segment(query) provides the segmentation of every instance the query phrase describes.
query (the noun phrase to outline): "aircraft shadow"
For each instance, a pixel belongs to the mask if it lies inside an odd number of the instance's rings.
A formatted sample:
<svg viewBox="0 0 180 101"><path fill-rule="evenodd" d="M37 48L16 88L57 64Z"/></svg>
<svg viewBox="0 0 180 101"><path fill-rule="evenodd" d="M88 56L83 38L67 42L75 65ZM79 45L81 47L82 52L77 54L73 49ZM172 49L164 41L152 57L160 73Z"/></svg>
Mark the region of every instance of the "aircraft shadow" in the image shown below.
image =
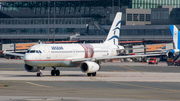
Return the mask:
<svg viewBox="0 0 180 101"><path fill-rule="evenodd" d="M71 74L69 75L64 75L56 76L46 75L42 75L42 77L89 77L86 75L81 75ZM5 75L7 76L3 76L6 77L38 77L35 75Z"/></svg>

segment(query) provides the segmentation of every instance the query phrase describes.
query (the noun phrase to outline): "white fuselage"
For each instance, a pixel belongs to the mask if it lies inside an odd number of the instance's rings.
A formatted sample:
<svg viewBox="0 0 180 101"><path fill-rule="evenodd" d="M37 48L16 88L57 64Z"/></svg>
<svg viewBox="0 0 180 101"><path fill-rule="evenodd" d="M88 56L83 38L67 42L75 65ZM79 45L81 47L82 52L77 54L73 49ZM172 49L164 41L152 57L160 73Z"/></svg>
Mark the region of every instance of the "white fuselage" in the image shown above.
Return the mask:
<svg viewBox="0 0 180 101"><path fill-rule="evenodd" d="M119 49L124 49L124 47L122 46L113 45L103 44L37 44L39 45L35 45L28 49L28 51L25 55L24 58L24 62L29 65L31 66L48 67L75 67L79 66L80 63L74 63L70 61L73 59L92 58L100 57L115 56L118 54L116 50Z"/></svg>

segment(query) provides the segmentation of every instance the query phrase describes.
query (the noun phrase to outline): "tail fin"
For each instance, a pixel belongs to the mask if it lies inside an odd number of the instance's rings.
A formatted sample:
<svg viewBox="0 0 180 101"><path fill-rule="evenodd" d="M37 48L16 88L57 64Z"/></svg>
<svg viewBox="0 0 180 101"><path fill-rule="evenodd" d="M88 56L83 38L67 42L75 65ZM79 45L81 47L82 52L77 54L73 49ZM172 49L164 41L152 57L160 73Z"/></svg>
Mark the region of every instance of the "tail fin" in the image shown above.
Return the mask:
<svg viewBox="0 0 180 101"><path fill-rule="evenodd" d="M116 16L115 16L114 20L110 29L107 37L104 43L107 44L111 44L118 45L119 39L120 30L121 24L121 19L122 13L121 12L117 12Z"/></svg>
<svg viewBox="0 0 180 101"><path fill-rule="evenodd" d="M169 25L171 32L174 44L175 45L175 49L180 49L180 32L175 25Z"/></svg>

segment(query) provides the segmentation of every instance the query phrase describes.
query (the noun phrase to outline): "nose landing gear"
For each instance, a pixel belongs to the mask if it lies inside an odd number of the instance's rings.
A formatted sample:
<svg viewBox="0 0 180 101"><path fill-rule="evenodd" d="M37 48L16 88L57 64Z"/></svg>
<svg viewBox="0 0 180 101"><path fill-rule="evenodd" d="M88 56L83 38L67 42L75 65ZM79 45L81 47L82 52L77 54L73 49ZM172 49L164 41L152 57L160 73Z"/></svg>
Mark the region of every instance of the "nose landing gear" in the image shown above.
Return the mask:
<svg viewBox="0 0 180 101"><path fill-rule="evenodd" d="M42 73L40 72L38 72L37 75L37 77L42 77Z"/></svg>
<svg viewBox="0 0 180 101"><path fill-rule="evenodd" d="M42 77L42 72L40 72L46 68L44 67L38 67L38 71L36 76L38 77Z"/></svg>

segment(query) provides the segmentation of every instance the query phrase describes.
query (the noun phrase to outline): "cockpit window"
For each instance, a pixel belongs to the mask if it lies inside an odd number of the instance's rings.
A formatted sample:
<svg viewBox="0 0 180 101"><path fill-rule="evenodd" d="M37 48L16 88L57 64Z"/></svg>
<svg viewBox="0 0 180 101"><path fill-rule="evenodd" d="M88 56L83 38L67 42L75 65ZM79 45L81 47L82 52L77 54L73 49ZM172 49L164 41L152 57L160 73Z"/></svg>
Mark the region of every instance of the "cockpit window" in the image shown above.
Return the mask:
<svg viewBox="0 0 180 101"><path fill-rule="evenodd" d="M39 53L43 53L40 51L39 49Z"/></svg>
<svg viewBox="0 0 180 101"><path fill-rule="evenodd" d="M28 49L26 53L29 53L31 51L29 50Z"/></svg>
<svg viewBox="0 0 180 101"><path fill-rule="evenodd" d="M36 53L39 53L39 50L36 50Z"/></svg>
<svg viewBox="0 0 180 101"><path fill-rule="evenodd" d="M30 53L35 53L35 50L31 50Z"/></svg>
<svg viewBox="0 0 180 101"><path fill-rule="evenodd" d="M26 54L27 53L43 53L39 50L27 50Z"/></svg>

